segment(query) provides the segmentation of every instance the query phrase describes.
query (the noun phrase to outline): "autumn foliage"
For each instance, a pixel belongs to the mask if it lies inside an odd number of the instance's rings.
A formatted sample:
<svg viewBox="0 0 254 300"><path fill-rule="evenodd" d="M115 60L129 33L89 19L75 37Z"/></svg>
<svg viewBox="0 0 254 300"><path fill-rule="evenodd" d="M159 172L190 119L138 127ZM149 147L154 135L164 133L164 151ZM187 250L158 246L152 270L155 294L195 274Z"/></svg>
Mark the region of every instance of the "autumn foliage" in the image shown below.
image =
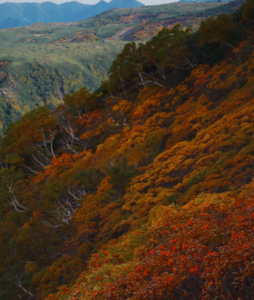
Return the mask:
<svg viewBox="0 0 254 300"><path fill-rule="evenodd" d="M254 185L252 181L254 164L254 91L254 47L251 31L252 1L248 1L240 17L223 15L203 22L199 32L194 33L177 25L172 28L164 28L151 40L144 44L129 43L113 63L107 80L93 93L84 88L74 94L65 96L64 103L53 112L44 106L32 111L8 127L0 142L0 300L29 299L47 300L138 299L219 299L250 300L254 292L253 245L254 213ZM217 28L224 20L228 23L224 31ZM237 36L245 25L246 36Z"/></svg>
<svg viewBox="0 0 254 300"><path fill-rule="evenodd" d="M138 234L143 235L148 229L149 235L146 246L141 246L136 249L134 264L120 270L124 275L117 276L113 283L109 281L106 274L100 278L102 282L100 290L95 292L94 299L217 299L231 298L236 299L252 299L254 285L253 272L253 232L254 218L253 211L254 207L253 200L244 195L238 198L228 194L200 196L181 208L173 206L167 207L162 207L154 212L155 216L151 216L151 225L147 228L141 229ZM101 251L100 256L109 257L110 254L104 255ZM109 246L109 253L113 250Z"/></svg>

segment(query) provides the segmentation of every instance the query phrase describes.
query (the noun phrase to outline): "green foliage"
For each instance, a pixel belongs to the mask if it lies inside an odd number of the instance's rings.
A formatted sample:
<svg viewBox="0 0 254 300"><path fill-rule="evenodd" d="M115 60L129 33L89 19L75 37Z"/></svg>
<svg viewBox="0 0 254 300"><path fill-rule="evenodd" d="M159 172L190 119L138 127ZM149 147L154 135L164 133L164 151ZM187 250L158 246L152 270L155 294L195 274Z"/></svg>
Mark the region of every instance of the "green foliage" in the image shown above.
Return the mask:
<svg viewBox="0 0 254 300"><path fill-rule="evenodd" d="M137 171L134 166L129 166L127 161L126 159L122 159L122 160L118 162L112 167L108 169L108 173L110 177L110 182L114 187L115 188L123 193L124 193L126 187L130 182L137 172Z"/></svg>
<svg viewBox="0 0 254 300"><path fill-rule="evenodd" d="M81 87L85 86L90 90L94 90L99 87L100 83L107 78L107 73L111 63L118 52L122 50L124 43L119 41L103 43L97 41L75 42L68 41L62 44L61 38L66 36L73 35L80 29L76 26L55 26L49 33L46 28L50 25L37 24L28 29L13 29L8 32L0 31L1 40L5 41L0 50L0 57L8 58L8 63L2 66L0 77L0 132L4 132L10 123L18 120L23 115L29 111L43 105L47 106L52 110L59 105L66 94L78 91ZM37 43L31 43L26 40L32 35ZM93 65L92 71L89 65Z"/></svg>
<svg viewBox="0 0 254 300"><path fill-rule="evenodd" d="M59 87L64 85L64 76L60 75L58 71L52 68L44 66L34 63L30 67L31 71L27 75L27 81L24 80L27 87L31 96L31 100L37 102L41 100L47 105L51 99L59 96Z"/></svg>
<svg viewBox="0 0 254 300"><path fill-rule="evenodd" d="M202 171L198 173L197 173L192 177L190 178L186 184L187 189L188 188L190 188L194 185L202 181L204 178L206 174L206 170L205 170L203 171Z"/></svg>
<svg viewBox="0 0 254 300"><path fill-rule="evenodd" d="M234 48L233 47L228 41L230 31L231 31L237 26L236 24L232 22L232 16L230 15L220 14L217 18L209 17L208 20L201 22L200 29L200 43L201 45L207 42L209 43L213 43L218 42L223 45L229 46L230 48Z"/></svg>
<svg viewBox="0 0 254 300"><path fill-rule="evenodd" d="M254 10L254 1L248 0L250 1L248 1L243 5L242 16L242 20L243 22L249 24L247 25L251 25L252 22L253 24Z"/></svg>
<svg viewBox="0 0 254 300"><path fill-rule="evenodd" d="M15 166L13 166L9 168L2 168L0 171L0 193L1 201L0 205L2 206L6 206L7 204L15 206L15 201L13 200L14 190L14 184L19 180L22 178L22 171L20 170L16 170ZM21 209L21 207L18 208Z"/></svg>
<svg viewBox="0 0 254 300"><path fill-rule="evenodd" d="M170 195L164 203L166 205L176 204L178 199L179 198L181 194L178 192L175 193L171 195Z"/></svg>
<svg viewBox="0 0 254 300"><path fill-rule="evenodd" d="M84 113L86 115L97 108L98 104L98 96L94 94L90 93L88 89L84 87L79 90L71 95L69 94L66 95L63 100L65 104L73 115L81 117Z"/></svg>
<svg viewBox="0 0 254 300"><path fill-rule="evenodd" d="M102 173L99 169L92 168L92 169L81 170L77 170L77 174L75 175L74 179L77 185L81 185L86 190L91 192L96 190L96 188L103 178L104 177Z"/></svg>

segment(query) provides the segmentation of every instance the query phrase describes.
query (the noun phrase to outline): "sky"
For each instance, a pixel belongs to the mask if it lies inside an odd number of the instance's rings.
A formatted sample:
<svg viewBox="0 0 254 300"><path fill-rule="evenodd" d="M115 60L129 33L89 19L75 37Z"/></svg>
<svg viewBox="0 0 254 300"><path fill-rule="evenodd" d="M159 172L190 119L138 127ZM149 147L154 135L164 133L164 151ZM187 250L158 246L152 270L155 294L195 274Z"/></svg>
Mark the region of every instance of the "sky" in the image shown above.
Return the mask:
<svg viewBox="0 0 254 300"><path fill-rule="evenodd" d="M37 2L39 3L49 1L49 2L53 2L58 4L66 2L71 2L72 0L34 0L12 0L8 1L4 0L0 0L0 3L11 2L19 3L30 2ZM140 2L146 5L156 5L168 3L175 2L179 1L177 0L137 0ZM75 0L81 3L88 4L95 4L99 2L101 0ZM106 2L110 2L110 0L105 0ZM127 1L129 0L125 0Z"/></svg>

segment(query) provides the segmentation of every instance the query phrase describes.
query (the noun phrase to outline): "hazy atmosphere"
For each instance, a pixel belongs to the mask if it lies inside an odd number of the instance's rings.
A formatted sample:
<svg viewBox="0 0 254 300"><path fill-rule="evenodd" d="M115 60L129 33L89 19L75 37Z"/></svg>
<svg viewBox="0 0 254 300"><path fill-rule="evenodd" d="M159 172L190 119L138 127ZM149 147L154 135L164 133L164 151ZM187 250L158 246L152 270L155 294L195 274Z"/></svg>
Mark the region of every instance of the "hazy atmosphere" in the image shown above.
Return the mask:
<svg viewBox="0 0 254 300"><path fill-rule="evenodd" d="M178 2L179 1L169 0L142 0L140 2L146 5L156 5L170 3L174 2ZM17 3L31 2L35 2L40 3L45 2L47 1L39 0L14 0L12 1L0 0L0 3L10 2ZM86 4L95 4L99 2L98 0L86 0L82 1L82 0L80 1L76 1L78 2ZM66 2L72 2L70 1L57 0L53 0L49 2L53 2L59 4ZM109 2L111 1L107 1L105 2ZM129 0L125 0L127 1Z"/></svg>

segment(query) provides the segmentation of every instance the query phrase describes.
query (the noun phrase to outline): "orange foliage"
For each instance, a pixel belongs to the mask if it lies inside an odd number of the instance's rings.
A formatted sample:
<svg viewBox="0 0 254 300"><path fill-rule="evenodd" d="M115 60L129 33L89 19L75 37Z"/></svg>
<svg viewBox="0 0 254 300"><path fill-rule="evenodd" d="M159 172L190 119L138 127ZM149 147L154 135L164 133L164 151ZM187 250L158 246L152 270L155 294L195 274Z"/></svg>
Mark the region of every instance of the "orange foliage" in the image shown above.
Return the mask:
<svg viewBox="0 0 254 300"><path fill-rule="evenodd" d="M111 79L101 89L110 88L102 94L91 93L85 88L64 98L64 103L52 113L47 108L39 108L26 115L10 127L1 141L0 196L3 202L0 207L1 273L15 279L10 289L12 293L24 292L23 299L30 290L40 299L64 299L164 299L166 294L167 299L249 299L253 293L253 238L254 214L253 197L254 183L249 184L253 178L254 156L254 96L253 92L254 74L254 54L250 52L250 43L242 43L232 51L231 56L213 67L190 62L189 48L184 44L191 36L189 30L181 31L178 25L171 30L164 29L152 43L137 47L135 43L129 44L111 69ZM160 39L175 43L176 49L156 47ZM175 84L170 82L184 69L189 76ZM23 278L30 280L29 289L21 285ZM156 68L156 72L147 74L146 70ZM150 59L147 69L141 68ZM157 51L163 58L157 60ZM192 67L185 69L189 62ZM168 39L169 32L173 38Z"/></svg>

